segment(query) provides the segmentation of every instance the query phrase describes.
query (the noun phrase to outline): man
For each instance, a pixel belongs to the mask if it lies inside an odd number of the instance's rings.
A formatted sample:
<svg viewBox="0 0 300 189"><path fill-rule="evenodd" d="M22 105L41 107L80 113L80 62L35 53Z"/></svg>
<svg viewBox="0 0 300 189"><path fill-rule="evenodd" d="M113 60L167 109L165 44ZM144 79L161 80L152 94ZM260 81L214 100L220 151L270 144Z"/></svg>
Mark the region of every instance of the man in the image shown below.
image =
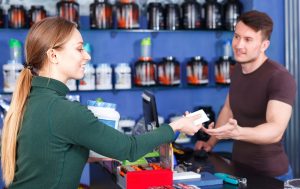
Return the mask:
<svg viewBox="0 0 300 189"><path fill-rule="evenodd" d="M296 90L296 85L293 78L284 67L268 58L265 53L270 44L270 38L273 26L273 21L267 14L256 11L250 11L243 14L238 18L232 43L233 50L235 59L237 63L231 78L231 85L223 107L216 122L216 127L212 129L212 125L207 129L203 128L204 131L211 136L207 142L199 141L195 144L195 149L203 149L209 152L220 139L234 139L232 158L236 162L246 165L259 174L285 180L292 178L292 172L289 166L288 159L282 144L282 139L292 113L292 106L294 102Z"/></svg>

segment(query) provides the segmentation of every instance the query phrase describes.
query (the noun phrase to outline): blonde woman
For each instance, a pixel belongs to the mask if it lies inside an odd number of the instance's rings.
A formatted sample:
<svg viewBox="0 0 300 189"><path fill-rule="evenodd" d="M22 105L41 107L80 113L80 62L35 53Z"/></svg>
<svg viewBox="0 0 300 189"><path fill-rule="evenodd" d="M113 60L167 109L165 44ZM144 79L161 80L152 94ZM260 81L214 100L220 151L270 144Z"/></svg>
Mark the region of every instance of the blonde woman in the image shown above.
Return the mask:
<svg viewBox="0 0 300 189"><path fill-rule="evenodd" d="M156 130L141 136L131 137L123 134L99 122L92 112L78 103L68 101L65 97L68 92L66 82L70 79L81 79L84 75L84 66L90 58L89 54L83 49L83 40L75 24L58 17L44 19L32 26L26 39L25 47L26 63L19 77L16 89L13 95L10 108L5 118L2 139L1 159L3 176L6 186L11 189L38 189L45 188L68 189L77 188L83 168L87 160L90 149L106 156L121 160L135 160L159 145L173 141L175 130L192 135L202 127L193 125L193 121L200 117L184 117L178 121L163 125Z"/></svg>

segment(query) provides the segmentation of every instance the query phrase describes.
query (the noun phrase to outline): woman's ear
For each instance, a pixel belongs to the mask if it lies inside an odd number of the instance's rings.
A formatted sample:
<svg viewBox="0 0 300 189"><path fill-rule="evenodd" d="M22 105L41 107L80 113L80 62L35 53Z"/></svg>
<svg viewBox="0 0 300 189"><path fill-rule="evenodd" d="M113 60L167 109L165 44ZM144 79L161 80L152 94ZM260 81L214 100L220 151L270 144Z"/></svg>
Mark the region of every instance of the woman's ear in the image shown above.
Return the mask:
<svg viewBox="0 0 300 189"><path fill-rule="evenodd" d="M47 52L47 56L49 61L54 64L57 64L58 62L55 50L53 49L49 49Z"/></svg>

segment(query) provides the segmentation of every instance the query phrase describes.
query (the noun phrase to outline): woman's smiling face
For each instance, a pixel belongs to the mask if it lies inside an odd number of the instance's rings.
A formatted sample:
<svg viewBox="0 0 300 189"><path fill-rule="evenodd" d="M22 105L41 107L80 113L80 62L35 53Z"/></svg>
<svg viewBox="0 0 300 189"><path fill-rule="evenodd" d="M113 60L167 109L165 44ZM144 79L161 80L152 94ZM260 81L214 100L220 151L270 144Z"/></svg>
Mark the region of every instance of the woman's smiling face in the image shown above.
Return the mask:
<svg viewBox="0 0 300 189"><path fill-rule="evenodd" d="M74 29L71 34L70 38L68 40L63 46L62 48L54 50L55 52L57 62L55 72L59 72L54 74L58 76L58 78L57 79L65 83L67 80L72 79L80 79L84 77L84 71L86 63L91 59L90 55L84 50L83 45L83 41L82 37L80 33L77 29Z"/></svg>

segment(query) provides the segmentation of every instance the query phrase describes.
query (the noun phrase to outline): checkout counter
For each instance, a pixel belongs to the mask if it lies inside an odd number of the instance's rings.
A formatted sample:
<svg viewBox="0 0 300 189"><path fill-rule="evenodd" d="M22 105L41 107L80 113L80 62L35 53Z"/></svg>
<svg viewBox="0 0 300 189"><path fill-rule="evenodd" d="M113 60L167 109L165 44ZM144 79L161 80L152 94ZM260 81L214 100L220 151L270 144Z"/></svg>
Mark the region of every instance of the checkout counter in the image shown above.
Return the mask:
<svg viewBox="0 0 300 189"><path fill-rule="evenodd" d="M235 176L247 179L247 185L234 185L226 183L222 183L221 179L218 185L201 186L201 189L237 189L241 188L246 189L283 189L284 183L274 178L269 177L261 176L255 173L250 172L248 168L231 161L228 157L224 156L224 153L216 152L207 153L207 156L204 158L198 158L195 154L192 149L193 156L192 154L183 160L188 165L188 171L200 172L219 173L226 173ZM90 189L120 189L121 187L117 185L117 181L116 174L112 174L107 170L99 162L96 157L91 164L90 162ZM158 120L157 115L155 98L153 94L148 91L144 91L143 96L143 109L145 121L146 125L152 125L148 123L154 123L158 124ZM172 179L170 176L170 183L172 183ZM222 147L223 150L227 148ZM214 150L218 150L215 147Z"/></svg>
<svg viewBox="0 0 300 189"><path fill-rule="evenodd" d="M250 172L248 168L231 161L228 159L223 157L222 153L215 152L211 152L213 153L208 153L208 157L204 159L199 159L192 156L188 161L192 163L192 169L196 170L201 166L201 172L206 171L212 173L221 172L240 177L247 178L247 185L234 185L226 183L223 183L223 185L219 185L201 186L201 189L280 189L284 188L284 184L282 181L275 179L271 177L260 176L255 173ZM110 174L101 164L96 161L94 163L90 163L91 181L90 183L91 189L121 189L116 183L116 179L115 175Z"/></svg>

